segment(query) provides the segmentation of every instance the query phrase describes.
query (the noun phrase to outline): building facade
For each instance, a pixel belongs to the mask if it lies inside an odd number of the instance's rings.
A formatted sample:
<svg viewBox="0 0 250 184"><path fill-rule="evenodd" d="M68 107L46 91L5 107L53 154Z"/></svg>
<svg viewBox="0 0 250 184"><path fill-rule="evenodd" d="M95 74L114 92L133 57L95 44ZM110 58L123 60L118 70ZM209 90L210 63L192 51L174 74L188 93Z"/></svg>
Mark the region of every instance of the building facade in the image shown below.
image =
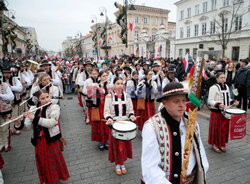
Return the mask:
<svg viewBox="0 0 250 184"><path fill-rule="evenodd" d="M133 54L140 56L148 57L150 54L152 57L157 55L155 48L156 37L159 32L161 26L168 34L172 34L172 32L175 32L175 23L171 22L171 23L168 22L168 18L169 10L150 7L144 6L135 5L136 10L128 10L128 28L130 23L134 26L132 30L128 29L128 46L127 49L122 42L119 36L120 30L121 32L121 27L116 23L112 24L110 29L108 31L108 38L110 38L108 43L111 48L109 51L109 56L120 56L124 54L128 55ZM101 51L101 57L105 53ZM163 42L169 42L167 39ZM115 16L116 14L119 12L115 12ZM168 55L165 52L164 55ZM148 37L145 39L144 37Z"/></svg>
<svg viewBox="0 0 250 184"><path fill-rule="evenodd" d="M183 57L187 53L195 59L199 50L205 51L212 50L217 50L221 51L221 58L223 55L223 51L224 49L224 56L236 61L245 58L250 57L250 10L249 12L250 5L250 1L244 0L195 0L197 1L189 0L181 0L175 3L177 7L176 30L176 56ZM222 48L223 44L225 49ZM226 44L222 43L229 42Z"/></svg>
<svg viewBox="0 0 250 184"><path fill-rule="evenodd" d="M92 58L94 57L93 52L93 44L92 37L93 33L88 33L90 34L85 35L83 39L83 57L88 58Z"/></svg>

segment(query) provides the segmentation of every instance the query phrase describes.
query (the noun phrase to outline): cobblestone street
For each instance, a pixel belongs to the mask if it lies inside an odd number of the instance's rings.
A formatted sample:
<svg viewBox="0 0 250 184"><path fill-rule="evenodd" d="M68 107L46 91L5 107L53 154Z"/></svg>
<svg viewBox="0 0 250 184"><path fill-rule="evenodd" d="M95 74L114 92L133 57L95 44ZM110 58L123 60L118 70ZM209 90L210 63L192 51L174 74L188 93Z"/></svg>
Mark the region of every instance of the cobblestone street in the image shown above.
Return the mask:
<svg viewBox="0 0 250 184"><path fill-rule="evenodd" d="M85 124L82 109L78 104L78 100L76 95L66 95L64 100L61 101L61 121L63 136L68 144L63 153L70 173L70 180L61 183L86 184L96 183L117 184L131 184L140 183L141 169L140 163L141 149L141 137L139 132L137 138L133 142L133 159L126 162L128 173L122 176L117 176L114 171L114 164L111 164L108 160L108 151L99 151L97 142L91 142L90 126ZM206 117L202 119L201 116L198 120L200 125L202 138L210 164L209 172L207 174L207 184L233 184L250 183L250 134L248 131L246 137L242 140L230 142L227 147L227 153L223 154L217 154L213 152L207 142L208 136L208 131L209 123ZM30 142L32 131L26 132L23 131L21 135L12 137L12 147L11 151L7 153L3 153L3 156L5 163L3 170L4 179L6 184L38 184L39 180L36 167L34 149Z"/></svg>

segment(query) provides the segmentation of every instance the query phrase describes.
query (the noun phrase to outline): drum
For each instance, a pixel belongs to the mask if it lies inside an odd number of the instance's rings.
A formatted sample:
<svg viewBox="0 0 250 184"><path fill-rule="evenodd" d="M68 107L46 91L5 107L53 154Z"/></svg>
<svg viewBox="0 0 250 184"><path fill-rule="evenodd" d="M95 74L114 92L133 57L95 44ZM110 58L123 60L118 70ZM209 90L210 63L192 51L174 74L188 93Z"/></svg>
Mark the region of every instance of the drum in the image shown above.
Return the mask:
<svg viewBox="0 0 250 184"><path fill-rule="evenodd" d="M225 118L230 120L231 119L231 115L234 114L241 115L239 114L244 114L247 112L241 109L237 109L227 108L229 109L225 109L223 113L223 114L225 117Z"/></svg>
<svg viewBox="0 0 250 184"><path fill-rule="evenodd" d="M137 133L137 128L136 124L130 121L118 121L113 124L112 131L111 133L114 138L120 140L126 141L131 140L135 138Z"/></svg>

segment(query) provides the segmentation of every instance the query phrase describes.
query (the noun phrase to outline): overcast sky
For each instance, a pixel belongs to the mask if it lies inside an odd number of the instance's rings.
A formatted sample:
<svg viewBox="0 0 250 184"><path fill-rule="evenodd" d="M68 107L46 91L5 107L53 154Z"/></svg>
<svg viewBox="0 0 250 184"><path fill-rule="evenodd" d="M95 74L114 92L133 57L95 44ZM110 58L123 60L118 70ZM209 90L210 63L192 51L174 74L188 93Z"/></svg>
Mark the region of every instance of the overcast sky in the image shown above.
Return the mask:
<svg viewBox="0 0 250 184"><path fill-rule="evenodd" d="M61 43L65 40L68 35L73 37L78 33L87 34L90 30L90 26L92 25L91 20L93 16L97 17L99 22L104 22L104 18L100 17L100 7L106 7L109 19L113 22L115 22L115 17L113 13L117 10L114 5L114 2L116 1L123 4L123 0L11 0L7 0L9 4L7 8L15 10L15 21L21 26L28 26L33 27L36 29L39 45L43 48L47 50L61 51ZM178 0L135 0L135 4L139 5L143 5L167 9L171 11L169 15L169 21L175 21L176 13L176 6L173 4Z"/></svg>

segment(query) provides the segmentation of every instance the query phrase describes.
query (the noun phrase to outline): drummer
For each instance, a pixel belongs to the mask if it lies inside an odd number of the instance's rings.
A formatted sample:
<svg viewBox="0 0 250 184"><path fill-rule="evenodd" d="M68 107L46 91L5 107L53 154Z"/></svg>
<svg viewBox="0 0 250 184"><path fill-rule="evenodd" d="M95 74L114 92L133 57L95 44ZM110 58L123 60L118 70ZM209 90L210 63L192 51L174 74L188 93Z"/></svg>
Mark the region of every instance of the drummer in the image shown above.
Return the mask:
<svg viewBox="0 0 250 184"><path fill-rule="evenodd" d="M108 94L105 99L104 112L104 118L109 121L107 121L107 124L112 126L115 122L115 121L129 118L133 121L137 120L134 114L133 106L131 98L128 98L127 94L124 91L123 79L119 77L116 77L113 82L114 86L114 90L113 94ZM127 174L127 170L124 164L124 163L127 159L128 158L132 159L132 142L130 141L124 141L116 140L111 134L111 130L110 128L109 135L109 159L111 163L115 162L115 171L117 175Z"/></svg>
<svg viewBox="0 0 250 184"><path fill-rule="evenodd" d="M229 120L224 117L222 113L224 109L230 106L230 104L237 106L239 102L237 101L233 101L230 97L230 93L229 88L225 82L226 82L225 75L223 72L218 72L216 76L216 79L217 83L210 87L209 91L208 102L211 108L210 107L211 112L210 121L209 131L208 144L212 145L212 150L218 153L226 152L226 143L228 143L229 133Z"/></svg>

